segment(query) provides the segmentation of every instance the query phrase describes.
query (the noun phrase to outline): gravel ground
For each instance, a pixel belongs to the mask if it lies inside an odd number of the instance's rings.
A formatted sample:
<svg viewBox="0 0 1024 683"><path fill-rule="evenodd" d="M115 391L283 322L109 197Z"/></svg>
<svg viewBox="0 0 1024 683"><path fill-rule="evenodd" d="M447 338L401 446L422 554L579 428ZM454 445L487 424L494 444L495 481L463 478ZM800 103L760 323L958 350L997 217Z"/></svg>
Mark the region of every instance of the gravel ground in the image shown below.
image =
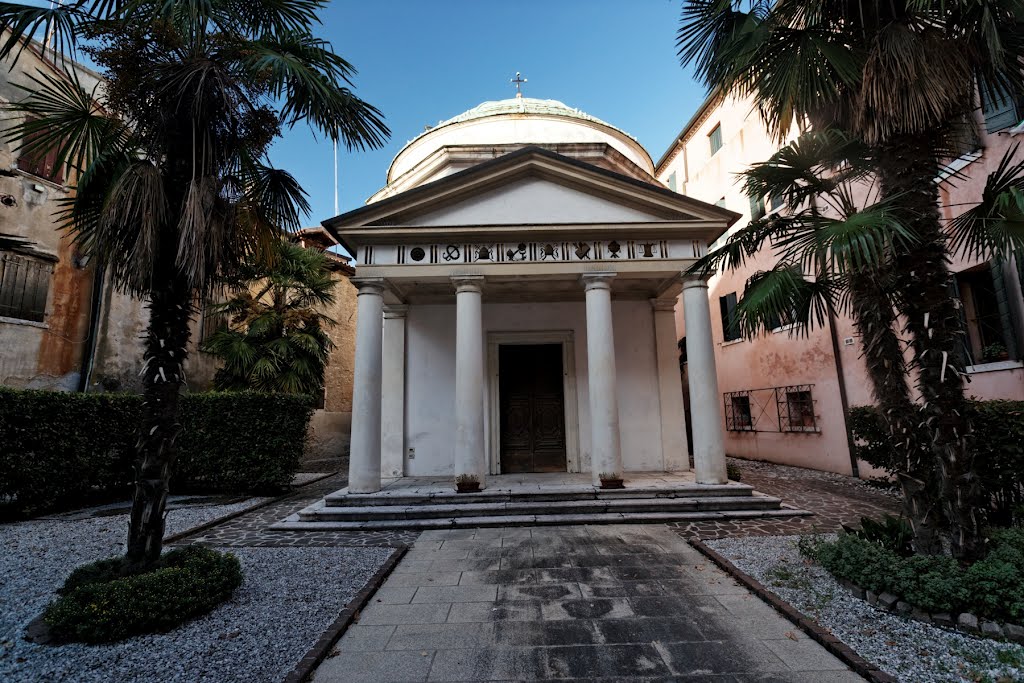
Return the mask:
<svg viewBox="0 0 1024 683"><path fill-rule="evenodd" d="M798 536L779 536L722 539L705 541L708 545L724 555L736 566L758 580L796 608L811 617L861 655L901 681L924 683L956 681L1024 681L1024 647L977 638L903 618L873 607L849 594L823 569L806 561L797 550Z"/></svg>
<svg viewBox="0 0 1024 683"><path fill-rule="evenodd" d="M170 681L252 682L281 680L316 641L341 610L393 551L389 548L232 548L241 561L245 581L232 599L209 614L170 633L140 637L112 645L88 646L75 644L58 647L34 645L23 640L24 627L39 614L72 569L79 564L122 553L127 521L126 514L69 521L40 520L0 526L0 680L12 683L35 681L115 682ZM168 516L168 535L255 504L250 500L234 504L172 510Z"/></svg>

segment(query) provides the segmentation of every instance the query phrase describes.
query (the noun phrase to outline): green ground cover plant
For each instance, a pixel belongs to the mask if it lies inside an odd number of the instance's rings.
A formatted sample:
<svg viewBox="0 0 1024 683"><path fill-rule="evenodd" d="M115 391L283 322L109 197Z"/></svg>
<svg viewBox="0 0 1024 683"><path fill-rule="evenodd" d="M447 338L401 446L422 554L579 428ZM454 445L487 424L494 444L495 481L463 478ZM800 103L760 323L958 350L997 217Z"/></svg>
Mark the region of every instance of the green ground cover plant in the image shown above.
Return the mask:
<svg viewBox="0 0 1024 683"><path fill-rule="evenodd" d="M967 566L948 556L901 555L891 547L891 542L879 542L854 533L842 533L834 542L810 538L801 542L801 551L838 578L849 580L861 588L878 593L892 593L914 606L931 613L946 612L952 614L969 612L979 617L1018 624L1024 621L1024 528L994 530L988 537L986 556Z"/></svg>
<svg viewBox="0 0 1024 683"><path fill-rule="evenodd" d="M198 546L189 546L164 553L153 566L144 571L133 568L121 557L78 567L58 592L60 596L47 607L43 617L53 638L59 642L76 641L90 643L112 642L147 633L165 632L209 611L230 598L243 581L238 559L233 555Z"/></svg>

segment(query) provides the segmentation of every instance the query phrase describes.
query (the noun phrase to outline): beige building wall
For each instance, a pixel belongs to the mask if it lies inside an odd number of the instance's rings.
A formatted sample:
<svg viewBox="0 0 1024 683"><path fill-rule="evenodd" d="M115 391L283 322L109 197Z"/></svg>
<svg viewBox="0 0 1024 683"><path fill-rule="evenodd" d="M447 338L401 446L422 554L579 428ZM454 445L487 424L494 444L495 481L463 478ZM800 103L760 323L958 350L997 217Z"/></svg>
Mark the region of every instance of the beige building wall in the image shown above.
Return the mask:
<svg viewBox="0 0 1024 683"><path fill-rule="evenodd" d="M718 377L727 414L732 392L746 392L757 431L726 430L726 449L732 455L849 474L853 472L840 393L840 376L844 381L849 407L873 403L858 336L849 317L844 316L830 324L797 337L784 328L751 340L725 340L719 300L732 293L741 298L746 280L757 271L771 268L777 259L766 249L741 269L712 276L709 286ZM727 235L748 224L753 209L736 176L751 164L766 160L783 144L770 138L752 101L713 93L702 105L656 166L658 179L674 190L710 203L724 203L725 208L744 214ZM995 168L1004 151L1018 139L1005 130L994 135L982 134L983 153L968 155L952 163L967 177L942 181L940 189L945 218L952 218L977 201L988 174ZM976 364L969 369L968 394L982 399L1024 399L1024 369L1020 361L1021 348L1016 358L1001 362ZM785 386L791 391L811 391L816 429L779 430L779 412L788 413ZM1024 306L1016 269L1008 268L1005 279L1017 337L1024 345ZM956 274L987 267L984 262L957 257L951 267ZM712 154L711 134L720 125L722 147ZM860 476L880 476L862 461L857 464ZM677 331L680 338L686 335L682 317L677 309ZM970 319L970 296L960 292ZM968 328L977 329L976 321L969 320ZM839 360L833 350L833 332Z"/></svg>

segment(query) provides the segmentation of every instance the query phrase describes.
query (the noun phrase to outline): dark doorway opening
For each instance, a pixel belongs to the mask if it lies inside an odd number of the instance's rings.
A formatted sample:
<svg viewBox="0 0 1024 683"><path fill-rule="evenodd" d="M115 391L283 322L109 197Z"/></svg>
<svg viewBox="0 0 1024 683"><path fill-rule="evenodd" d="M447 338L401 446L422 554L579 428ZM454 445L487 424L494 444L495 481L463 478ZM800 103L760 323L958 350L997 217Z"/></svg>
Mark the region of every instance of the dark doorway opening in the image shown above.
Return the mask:
<svg viewBox="0 0 1024 683"><path fill-rule="evenodd" d="M502 473L547 472L567 472L566 459L565 417L562 350L561 344L538 344L534 345L499 345L500 429L500 468Z"/></svg>

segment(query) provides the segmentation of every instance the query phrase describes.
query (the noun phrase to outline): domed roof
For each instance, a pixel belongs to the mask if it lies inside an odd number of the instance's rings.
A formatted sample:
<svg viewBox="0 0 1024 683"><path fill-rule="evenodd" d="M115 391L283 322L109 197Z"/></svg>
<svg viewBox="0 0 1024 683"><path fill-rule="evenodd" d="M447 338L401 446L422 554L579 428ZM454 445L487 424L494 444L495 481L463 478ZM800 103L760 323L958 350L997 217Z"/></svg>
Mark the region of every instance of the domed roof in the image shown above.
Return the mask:
<svg viewBox="0 0 1024 683"><path fill-rule="evenodd" d="M613 129L635 140L632 136L604 121L588 114L576 108L571 107L557 100L520 97L494 101L486 101L463 113L441 122L423 134L447 125L492 116L515 114L531 114L569 117L591 122Z"/></svg>
<svg viewBox="0 0 1024 683"><path fill-rule="evenodd" d="M615 148L647 173L653 174L654 166L649 154L635 138L606 122L557 100L518 97L501 100L484 102L464 112L430 127L407 143L393 159L387 178L389 184L397 180L436 150L450 145L483 145L585 143L603 142Z"/></svg>

